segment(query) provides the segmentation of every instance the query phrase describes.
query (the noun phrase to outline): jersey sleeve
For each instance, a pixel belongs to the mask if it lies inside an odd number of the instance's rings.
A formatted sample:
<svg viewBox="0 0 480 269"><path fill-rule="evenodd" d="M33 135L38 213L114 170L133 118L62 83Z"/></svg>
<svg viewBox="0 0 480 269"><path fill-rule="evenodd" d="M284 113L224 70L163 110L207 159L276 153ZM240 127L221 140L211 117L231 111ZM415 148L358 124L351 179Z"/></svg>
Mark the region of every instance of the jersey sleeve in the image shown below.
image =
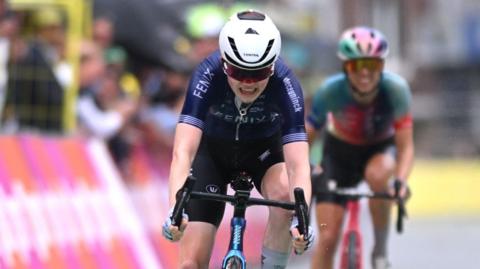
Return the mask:
<svg viewBox="0 0 480 269"><path fill-rule="evenodd" d="M327 116L326 92L326 84L324 83L315 93L313 97L311 108L307 118L307 121L313 125L317 130L323 128L326 122Z"/></svg>
<svg viewBox="0 0 480 269"><path fill-rule="evenodd" d="M410 128L413 126L413 122L411 108L412 97L410 88L408 84L404 79L396 75L391 77L393 78L390 88L391 90L391 101L394 105L394 126L396 130L404 128Z"/></svg>
<svg viewBox="0 0 480 269"><path fill-rule="evenodd" d="M195 70L189 82L183 107L179 119L179 123L184 123L192 125L202 130L203 130L206 116L210 104L210 100L213 91L212 82L216 74L214 73L215 68L211 61L207 59L200 64Z"/></svg>
<svg viewBox="0 0 480 269"><path fill-rule="evenodd" d="M300 141L307 141L307 137L305 129L305 111L303 94L301 86L297 79L289 69L286 76L283 77L281 83L281 89L279 89L281 93L280 97L281 103L280 105L283 119L282 132L282 143L285 144Z"/></svg>

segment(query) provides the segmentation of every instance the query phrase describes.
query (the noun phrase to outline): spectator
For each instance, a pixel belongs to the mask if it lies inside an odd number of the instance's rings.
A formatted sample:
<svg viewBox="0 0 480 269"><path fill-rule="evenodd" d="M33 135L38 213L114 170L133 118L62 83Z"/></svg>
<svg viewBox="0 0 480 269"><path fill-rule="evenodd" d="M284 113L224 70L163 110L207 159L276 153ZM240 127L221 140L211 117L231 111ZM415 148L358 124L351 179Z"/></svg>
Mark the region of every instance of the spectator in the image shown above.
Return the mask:
<svg viewBox="0 0 480 269"><path fill-rule="evenodd" d="M5 108L4 122L7 121L13 122L18 126L17 130L33 130L58 133L63 131L62 120L64 92L64 88L60 82L55 69L63 56L62 48L63 50L64 29L61 15L56 9L44 8L35 12L33 17L35 25L35 36L32 42L29 43L25 53L13 61L9 69L8 87Z"/></svg>
<svg viewBox="0 0 480 269"><path fill-rule="evenodd" d="M104 58L109 69L118 73L121 88L131 97L137 99L140 95L141 89L140 83L135 75L130 72L127 68L128 60L128 56L123 47L114 44L115 26L111 18L107 16L100 16L94 20L93 27L93 39L102 49Z"/></svg>
<svg viewBox="0 0 480 269"><path fill-rule="evenodd" d="M112 46L114 37L114 25L112 21L113 20L106 16L100 16L95 19L93 23L92 36L93 34L93 40L105 51Z"/></svg>
<svg viewBox="0 0 480 269"><path fill-rule="evenodd" d="M173 143L173 136L183 102L188 80L188 72L184 72L167 68L165 70L156 72L152 74L146 84L145 91L148 96L148 103L146 107L142 112L141 117L142 121L147 132L147 137L158 147L170 150Z"/></svg>
<svg viewBox="0 0 480 269"><path fill-rule="evenodd" d="M104 54L105 60L108 67L119 76L119 82L123 91L133 99L138 99L140 95L141 91L141 87L139 82L136 76L132 73L127 70L127 58L128 56L126 52L122 47L118 46L114 46L109 48Z"/></svg>
<svg viewBox="0 0 480 269"><path fill-rule="evenodd" d="M18 33L19 27L19 21L16 14L14 12L6 10L4 1L0 1L0 118L2 118L7 88L8 74L8 62L12 59L11 55L15 44Z"/></svg>
<svg viewBox="0 0 480 269"><path fill-rule="evenodd" d="M129 142L125 135L125 131L136 110L137 105L134 101L125 96L118 82L118 74L111 69L106 70L101 48L93 42L86 42L82 45L81 54L80 79L81 90L77 105L80 132L88 136L92 136L100 138L106 141L113 158L121 170L129 153Z"/></svg>

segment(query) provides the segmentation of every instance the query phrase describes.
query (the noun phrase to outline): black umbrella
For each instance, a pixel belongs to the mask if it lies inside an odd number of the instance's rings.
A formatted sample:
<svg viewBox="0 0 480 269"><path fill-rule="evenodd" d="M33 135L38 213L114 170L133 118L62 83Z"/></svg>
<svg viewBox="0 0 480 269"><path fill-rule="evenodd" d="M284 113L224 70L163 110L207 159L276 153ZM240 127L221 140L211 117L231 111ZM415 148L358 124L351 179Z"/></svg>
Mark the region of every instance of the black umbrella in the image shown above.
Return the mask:
<svg viewBox="0 0 480 269"><path fill-rule="evenodd" d="M178 71L186 71L191 69L191 64L185 57L175 50L175 44L180 38L184 38L184 26L182 9L183 11L187 5L192 4L192 1L166 1L144 0L95 0L94 7L94 13L98 15L105 14L113 18L115 27L115 43L121 45L129 52L129 56L136 60L150 64L163 66Z"/></svg>

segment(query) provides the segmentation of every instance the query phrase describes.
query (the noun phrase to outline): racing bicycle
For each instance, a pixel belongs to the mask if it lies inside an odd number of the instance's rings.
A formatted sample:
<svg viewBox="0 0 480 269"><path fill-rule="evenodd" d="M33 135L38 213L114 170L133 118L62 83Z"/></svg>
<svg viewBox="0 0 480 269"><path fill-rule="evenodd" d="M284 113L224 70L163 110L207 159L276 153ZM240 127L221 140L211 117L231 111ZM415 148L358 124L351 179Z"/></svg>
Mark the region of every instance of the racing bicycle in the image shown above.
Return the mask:
<svg viewBox="0 0 480 269"><path fill-rule="evenodd" d="M231 187L234 191L234 195L228 195L193 191L196 179L191 174L187 179L184 185L177 193L175 206L171 217L172 225L177 226L181 223L183 211L190 199L199 199L223 202L232 204L234 208L234 212L230 222L231 230L229 247L227 252L222 261L222 269L246 269L247 262L243 252L243 238L246 225L245 213L248 206L258 205L278 207L288 210L294 210L299 222L298 229L301 235L302 233L305 239L308 238L308 227L309 223L308 208L302 188L294 188L295 203L258 198L249 197L254 186L252 179L246 172L240 172L234 176L230 183Z"/></svg>
<svg viewBox="0 0 480 269"><path fill-rule="evenodd" d="M373 199L383 199L395 201L397 208L396 229L399 234L403 232L404 226L403 220L408 216L405 205L405 201L410 196L410 192L408 190L406 198L400 198L399 193L401 186L401 182L397 181L394 181L395 194L373 192L371 191L362 191L355 187L351 188L336 188L334 184L329 184L329 188L326 192L347 198L347 203L346 207L348 216L348 221L342 236L341 243L340 263L339 268L342 269L362 269L363 263L362 238L359 221L360 207L360 199L364 198Z"/></svg>

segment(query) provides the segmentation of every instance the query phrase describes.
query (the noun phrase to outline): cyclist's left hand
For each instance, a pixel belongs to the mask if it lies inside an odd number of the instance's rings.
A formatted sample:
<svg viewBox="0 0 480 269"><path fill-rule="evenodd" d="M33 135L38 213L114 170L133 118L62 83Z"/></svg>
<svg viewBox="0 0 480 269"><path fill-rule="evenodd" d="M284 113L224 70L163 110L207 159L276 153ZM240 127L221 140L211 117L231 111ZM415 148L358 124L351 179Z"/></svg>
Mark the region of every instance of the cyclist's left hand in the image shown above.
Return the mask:
<svg viewBox="0 0 480 269"><path fill-rule="evenodd" d="M292 243L294 250L295 254L300 255L302 254L312 246L314 239L314 232L312 226L308 225L308 236L306 239L303 234L300 234L300 233L297 227L298 227L298 217L294 216L291 223L290 231L292 238Z"/></svg>
<svg viewBox="0 0 480 269"><path fill-rule="evenodd" d="M396 179L392 181L389 188L389 193L390 195L395 196L396 193L395 189L395 185L398 184L399 188L398 196L403 199L407 201L411 194L411 193L410 189L408 185L404 180Z"/></svg>

